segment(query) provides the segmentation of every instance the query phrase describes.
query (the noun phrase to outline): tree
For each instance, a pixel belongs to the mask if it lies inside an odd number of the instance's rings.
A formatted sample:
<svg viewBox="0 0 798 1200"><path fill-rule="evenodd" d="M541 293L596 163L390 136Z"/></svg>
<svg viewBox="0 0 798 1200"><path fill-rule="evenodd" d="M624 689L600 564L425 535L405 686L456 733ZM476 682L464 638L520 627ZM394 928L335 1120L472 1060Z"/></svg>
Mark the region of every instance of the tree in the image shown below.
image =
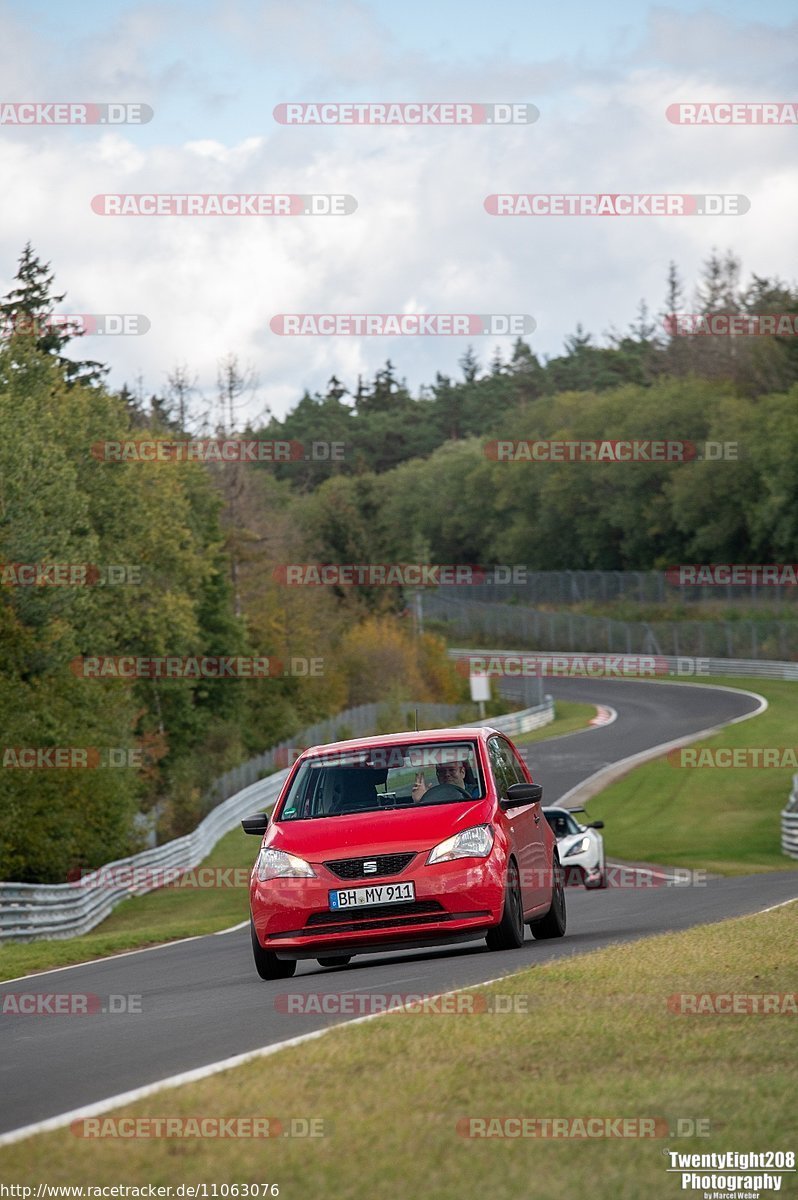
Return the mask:
<svg viewBox="0 0 798 1200"><path fill-rule="evenodd" d="M78 322L54 311L64 301L66 293L52 294L54 277L49 264L42 263L34 252L29 241L22 250L15 279L18 285L8 292L0 303L0 331L13 347L20 339L32 342L39 351L55 359L68 384L100 385L109 369L96 361L73 361L61 353L73 338L83 336L83 330Z"/></svg>
<svg viewBox="0 0 798 1200"><path fill-rule="evenodd" d="M714 246L709 257L702 266L702 274L696 292L700 312L707 314L740 311L739 285L740 261L729 249L721 260Z"/></svg>
<svg viewBox="0 0 798 1200"><path fill-rule="evenodd" d="M175 415L177 427L183 434L187 431L188 413L190 400L197 390L197 376L190 374L187 366L183 364L176 366L167 376L167 394Z"/></svg>
<svg viewBox="0 0 798 1200"><path fill-rule="evenodd" d="M257 377L252 367L242 369L235 354L230 353L219 361L217 369L217 384L220 410L219 423L220 430L233 434L239 426L238 419L238 405L241 397L247 392L254 392L258 382Z"/></svg>
<svg viewBox="0 0 798 1200"><path fill-rule="evenodd" d="M458 361L458 364L462 370L465 383L469 384L474 382L478 376L480 365L472 346L470 344Z"/></svg>
<svg viewBox="0 0 798 1200"><path fill-rule="evenodd" d="M667 280L666 303L666 317L678 315L682 310L684 302L684 294L683 285L675 262L670 260ZM669 323L666 327L672 342L677 335L675 325Z"/></svg>

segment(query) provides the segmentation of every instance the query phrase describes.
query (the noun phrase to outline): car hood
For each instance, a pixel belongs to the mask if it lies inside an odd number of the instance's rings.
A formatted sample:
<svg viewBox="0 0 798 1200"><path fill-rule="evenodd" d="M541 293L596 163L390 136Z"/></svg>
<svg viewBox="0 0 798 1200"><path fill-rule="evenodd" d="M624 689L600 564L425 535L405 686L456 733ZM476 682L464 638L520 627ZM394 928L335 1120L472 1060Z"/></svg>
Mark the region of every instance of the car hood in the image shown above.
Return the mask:
<svg viewBox="0 0 798 1200"><path fill-rule="evenodd" d="M267 830L264 845L289 852L311 861L320 861L324 859L368 856L431 848L442 840L474 825L487 823L490 819L494 804L488 798L469 803L422 806L411 809L386 810L310 820L298 820L272 824Z"/></svg>

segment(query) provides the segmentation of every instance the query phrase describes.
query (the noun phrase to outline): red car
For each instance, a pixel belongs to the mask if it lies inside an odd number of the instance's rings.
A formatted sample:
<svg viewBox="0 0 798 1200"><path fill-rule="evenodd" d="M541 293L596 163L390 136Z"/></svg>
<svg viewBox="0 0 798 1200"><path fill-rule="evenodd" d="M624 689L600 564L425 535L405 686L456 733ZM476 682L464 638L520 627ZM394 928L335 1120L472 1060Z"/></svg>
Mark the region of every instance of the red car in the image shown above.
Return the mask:
<svg viewBox="0 0 798 1200"><path fill-rule="evenodd" d="M513 949L523 944L525 922L535 938L560 937L566 929L565 897L555 838L541 810L542 793L512 742L496 730L481 727L432 730L344 741L306 750L295 763L269 818L262 813L241 822L246 832L264 837L250 885L252 944L257 971L264 980L292 976L299 958L315 958L324 966L344 965L356 954L415 948L485 938L490 949Z"/></svg>

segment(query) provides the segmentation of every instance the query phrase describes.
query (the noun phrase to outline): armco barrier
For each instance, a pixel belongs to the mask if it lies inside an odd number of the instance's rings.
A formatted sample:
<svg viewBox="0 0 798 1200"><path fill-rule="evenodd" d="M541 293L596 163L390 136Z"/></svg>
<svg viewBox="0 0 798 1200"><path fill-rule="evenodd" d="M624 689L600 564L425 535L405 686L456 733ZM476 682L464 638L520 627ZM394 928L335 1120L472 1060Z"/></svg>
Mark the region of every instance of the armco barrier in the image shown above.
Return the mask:
<svg viewBox="0 0 798 1200"><path fill-rule="evenodd" d="M223 835L236 827L241 817L272 808L289 770L283 769L240 790L215 807L192 833L136 855L104 865L74 884L44 885L17 883L0 883L0 942L60 939L85 934L107 917L116 905L128 898L154 890L170 870L190 871L199 864ZM489 725L509 733L525 732L549 723L554 717L553 699L548 695L542 705L475 724ZM430 705L409 706L429 715ZM347 716L345 712L331 722L341 725ZM267 756L259 756L262 770ZM310 738L307 744L320 744Z"/></svg>
<svg viewBox="0 0 798 1200"><path fill-rule="evenodd" d="M88 932L108 916L115 906L125 899L154 889L169 869L189 870L198 865L223 835L235 827L240 818L272 806L288 771L283 770L244 789L215 808L192 833L136 855L107 864L74 883L51 885L0 883L0 941L26 941L72 937Z"/></svg>
<svg viewBox="0 0 798 1200"><path fill-rule="evenodd" d="M702 676L724 676L746 678L767 678L798 682L798 661L763 660L659 655L650 650L645 652L635 652L630 656L636 660L648 656L656 660L655 675L639 675L640 678L655 677L693 680L699 683ZM602 660L623 659L625 652L616 651L609 655L605 650L590 651L523 649L507 649L453 648L448 651L449 656L456 659L494 659L497 664L503 659L512 660L506 676L496 673L496 681L524 678L521 670L516 668L515 659L543 657L552 663L543 674L556 675L570 673L563 668L558 670L553 660L560 659ZM604 675L608 678L615 678L611 664L603 673L597 665L592 673L596 677ZM572 674L581 674L577 669Z"/></svg>
<svg viewBox="0 0 798 1200"><path fill-rule="evenodd" d="M793 784L791 793L785 809L781 812L781 841L782 851L785 855L798 859L798 773L793 778Z"/></svg>

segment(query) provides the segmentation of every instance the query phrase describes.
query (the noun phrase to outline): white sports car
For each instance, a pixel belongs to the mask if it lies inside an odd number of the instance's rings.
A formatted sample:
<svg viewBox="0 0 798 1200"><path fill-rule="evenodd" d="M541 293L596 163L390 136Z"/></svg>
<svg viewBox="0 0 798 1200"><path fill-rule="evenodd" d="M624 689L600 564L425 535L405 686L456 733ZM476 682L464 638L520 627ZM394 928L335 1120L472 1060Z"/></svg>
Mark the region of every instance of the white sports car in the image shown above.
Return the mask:
<svg viewBox="0 0 798 1200"><path fill-rule="evenodd" d="M565 873L565 884L582 883L589 889L607 887L607 876L603 838L597 831L605 826L602 820L582 825L574 818L574 813L587 811L583 809L571 810L555 806L547 806L542 810L556 838L559 857Z"/></svg>

